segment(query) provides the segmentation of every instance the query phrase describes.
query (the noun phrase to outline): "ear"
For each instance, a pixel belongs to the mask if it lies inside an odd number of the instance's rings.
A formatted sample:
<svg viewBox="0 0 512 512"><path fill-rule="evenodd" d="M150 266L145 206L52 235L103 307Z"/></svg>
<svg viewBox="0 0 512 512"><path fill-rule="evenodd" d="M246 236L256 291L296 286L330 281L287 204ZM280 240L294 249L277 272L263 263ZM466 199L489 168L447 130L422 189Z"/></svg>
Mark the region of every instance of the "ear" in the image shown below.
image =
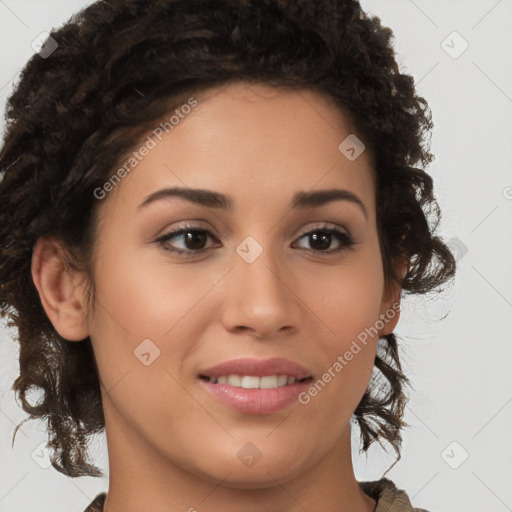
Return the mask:
<svg viewBox="0 0 512 512"><path fill-rule="evenodd" d="M392 333L398 322L400 315L400 301L402 286L395 281L391 281L386 287L383 294L379 319L384 323L384 327L379 332L379 336L382 337ZM408 260L404 258L395 263L395 269L402 279L405 277L408 269Z"/></svg>
<svg viewBox="0 0 512 512"><path fill-rule="evenodd" d="M60 242L54 238L42 237L36 243L33 251L31 268L32 278L39 294L42 305L49 319L56 330L63 338L72 341L79 341L85 339L89 334L88 328L85 321L85 305L84 294L81 286L75 282L75 272L65 263L65 252Z"/></svg>

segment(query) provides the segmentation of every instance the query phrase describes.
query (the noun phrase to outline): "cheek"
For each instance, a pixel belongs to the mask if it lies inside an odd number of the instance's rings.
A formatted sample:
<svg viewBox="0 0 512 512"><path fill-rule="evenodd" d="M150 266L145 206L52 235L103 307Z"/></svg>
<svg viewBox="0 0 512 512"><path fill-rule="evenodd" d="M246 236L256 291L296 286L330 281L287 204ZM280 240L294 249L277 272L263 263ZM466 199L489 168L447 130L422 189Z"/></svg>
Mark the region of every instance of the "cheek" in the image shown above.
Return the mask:
<svg viewBox="0 0 512 512"><path fill-rule="evenodd" d="M308 305L315 313L325 328L326 340L330 340L329 345L331 349L337 352L342 350L360 335L373 327L379 318L384 282L379 253L372 252L372 247L354 255L338 266L331 267L325 271L323 275L315 280L304 283L302 295L308 298Z"/></svg>
<svg viewBox="0 0 512 512"><path fill-rule="evenodd" d="M318 325L324 326L319 343L325 358L321 381L311 391L311 400L319 398L318 403L325 402L319 409L321 415L327 402L332 405L326 409L345 415L348 403L355 409L366 389L372 373L378 339L378 331L376 325L379 318L384 281L379 253L369 251L359 251L357 258L347 259L347 264L330 269L331 274L318 281L316 285L309 283L308 287L310 299L308 303L321 321ZM341 422L347 418L339 416Z"/></svg>
<svg viewBox="0 0 512 512"><path fill-rule="evenodd" d="M180 330L184 325L182 319L189 325L187 318L215 283L212 277L198 271L198 267L187 265L167 264L164 256L150 259L139 249L140 254L134 253L121 258L112 253L106 252L97 272L98 290L98 299L112 317L105 319L110 322L114 320L135 338L154 337L161 340L175 328Z"/></svg>
<svg viewBox="0 0 512 512"><path fill-rule="evenodd" d="M179 436L180 429L185 432L191 425L185 425L180 418L190 418L197 413L198 405L181 384L180 366L195 349L195 340L200 340L204 326L199 321L197 305L212 286L208 280L198 279L191 281L190 276L175 267L148 265L132 256L114 258L105 251L97 270L97 296L95 316L91 328L91 339L103 386L108 392L105 402L108 414L113 415L120 413L124 419L141 432L150 437ZM148 424L143 419L158 416L158 421ZM212 428L216 427L208 422L209 418L205 416L201 419ZM202 321L206 322L206 317L201 315Z"/></svg>
<svg viewBox="0 0 512 512"><path fill-rule="evenodd" d="M144 263L134 253L119 257L119 252L107 247L98 261L96 272L97 292L94 317L90 326L91 338L101 377L107 390L130 372L128 379L144 383L143 389L158 389L163 378L172 379L163 372L167 368L171 374L177 374L176 368L193 348L193 340L200 339L199 333L202 328L194 312L195 307L211 286L208 281L197 279L193 281L176 267ZM148 397L139 397L145 404ZM137 395L137 391L129 400L134 400ZM174 340L187 340L186 344Z"/></svg>

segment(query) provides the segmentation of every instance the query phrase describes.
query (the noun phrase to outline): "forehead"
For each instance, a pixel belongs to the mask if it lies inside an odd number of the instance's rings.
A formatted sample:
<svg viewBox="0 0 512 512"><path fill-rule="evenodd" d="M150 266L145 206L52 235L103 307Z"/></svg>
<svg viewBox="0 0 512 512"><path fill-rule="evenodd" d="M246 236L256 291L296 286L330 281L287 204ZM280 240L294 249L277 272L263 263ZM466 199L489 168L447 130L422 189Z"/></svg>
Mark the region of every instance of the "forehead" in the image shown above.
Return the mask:
<svg viewBox="0 0 512 512"><path fill-rule="evenodd" d="M122 197L122 204L132 209L147 195L160 188L174 186L217 190L233 197L233 212L240 206L260 208L262 197L274 204L289 200L298 190L324 189L334 187L342 187L357 193L364 201L370 211L374 208L374 179L370 152L366 149L355 159L350 160L342 150L355 138L362 139L360 134L356 134L346 114L326 95L306 89L302 90L278 89L267 85L238 82L211 89L192 96L196 102L194 108L183 109L185 113L174 117L173 127L164 131L156 138L154 130L144 137L142 143L152 140L151 149L114 191L116 204ZM170 120L175 110L163 119Z"/></svg>

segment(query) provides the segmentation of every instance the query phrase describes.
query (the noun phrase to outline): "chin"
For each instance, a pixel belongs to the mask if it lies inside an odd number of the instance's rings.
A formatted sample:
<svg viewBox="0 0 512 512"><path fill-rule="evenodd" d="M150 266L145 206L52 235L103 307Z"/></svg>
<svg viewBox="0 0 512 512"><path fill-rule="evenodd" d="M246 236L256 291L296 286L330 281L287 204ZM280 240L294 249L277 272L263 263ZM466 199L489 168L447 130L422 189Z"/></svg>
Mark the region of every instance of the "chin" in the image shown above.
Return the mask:
<svg viewBox="0 0 512 512"><path fill-rule="evenodd" d="M294 477L299 471L291 473L289 468L280 472L271 470L273 468L261 468L258 472L253 468L234 471L226 478L226 474L222 475L218 475L215 479L216 482L222 481L222 486L227 488L238 489L247 489L254 490L269 489L275 487L279 483L283 483Z"/></svg>
<svg viewBox="0 0 512 512"><path fill-rule="evenodd" d="M217 461L215 468L203 468L202 476L217 483L222 482L223 487L238 489L265 489L275 487L277 482L283 483L296 477L307 469L303 459L299 459L294 449L290 449L295 455L294 459L288 456L279 455L274 452L272 457L262 457L252 465L246 465L236 457L236 461L230 456L228 460L219 456L212 456L212 460Z"/></svg>

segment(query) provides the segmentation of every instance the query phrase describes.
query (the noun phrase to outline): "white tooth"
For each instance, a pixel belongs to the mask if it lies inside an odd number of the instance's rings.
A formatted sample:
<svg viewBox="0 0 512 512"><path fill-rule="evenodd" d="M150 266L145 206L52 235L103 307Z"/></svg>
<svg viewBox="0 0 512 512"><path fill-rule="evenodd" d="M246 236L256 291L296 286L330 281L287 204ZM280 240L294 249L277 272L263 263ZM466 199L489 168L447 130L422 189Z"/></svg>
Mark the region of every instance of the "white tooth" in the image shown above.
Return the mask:
<svg viewBox="0 0 512 512"><path fill-rule="evenodd" d="M241 377L238 375L229 375L227 378L227 384L229 384L231 386L240 387L241 385Z"/></svg>
<svg viewBox="0 0 512 512"><path fill-rule="evenodd" d="M279 375L277 381L277 385L281 387L281 386L285 386L287 384L288 376L286 375Z"/></svg>
<svg viewBox="0 0 512 512"><path fill-rule="evenodd" d="M241 387L246 389L255 388L259 388L260 386L260 378L255 376L244 376L241 380Z"/></svg>
<svg viewBox="0 0 512 512"><path fill-rule="evenodd" d="M284 386L292 384L297 381L295 377L289 377L286 375L273 375L261 377L255 376L242 376L234 374L216 377L209 377L210 382L221 384L227 384L236 387L241 387L247 389L255 389L259 388L264 389L270 389Z"/></svg>
<svg viewBox="0 0 512 512"><path fill-rule="evenodd" d="M278 377L274 375L275 376L265 376L261 377L260 389L261 388L274 388L278 386Z"/></svg>

